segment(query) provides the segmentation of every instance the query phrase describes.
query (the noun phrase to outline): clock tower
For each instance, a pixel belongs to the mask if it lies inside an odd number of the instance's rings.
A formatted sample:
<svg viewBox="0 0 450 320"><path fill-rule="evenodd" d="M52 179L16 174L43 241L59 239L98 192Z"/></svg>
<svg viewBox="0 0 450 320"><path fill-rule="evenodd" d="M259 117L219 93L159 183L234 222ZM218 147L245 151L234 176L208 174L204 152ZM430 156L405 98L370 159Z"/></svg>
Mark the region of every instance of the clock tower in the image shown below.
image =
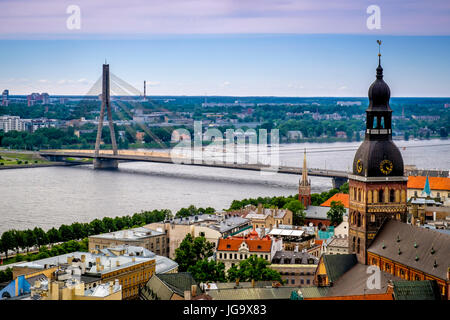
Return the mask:
<svg viewBox="0 0 450 320"><path fill-rule="evenodd" d="M404 168L402 156L399 150L392 140L392 110L389 105L390 95L390 89L383 79L383 69L381 65L381 55L379 52L379 62L376 72L376 79L368 90L369 104L366 114L366 124L365 139L355 154L352 171L349 175L349 192L350 196L349 207L349 253L355 253L360 263L367 264L367 249L386 220L393 219L406 222L407 209L406 204L407 179L404 175ZM380 46L381 41L377 41Z"/></svg>

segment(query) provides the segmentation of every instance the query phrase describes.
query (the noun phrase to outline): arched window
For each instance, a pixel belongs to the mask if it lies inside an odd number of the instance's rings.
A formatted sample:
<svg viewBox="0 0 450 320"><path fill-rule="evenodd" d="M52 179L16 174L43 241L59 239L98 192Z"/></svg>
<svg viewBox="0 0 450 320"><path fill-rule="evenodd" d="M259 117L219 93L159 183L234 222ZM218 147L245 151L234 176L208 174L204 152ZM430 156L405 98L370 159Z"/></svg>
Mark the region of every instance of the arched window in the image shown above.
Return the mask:
<svg viewBox="0 0 450 320"><path fill-rule="evenodd" d="M357 226L360 227L361 225L361 215L358 211L357 218Z"/></svg>
<svg viewBox="0 0 450 320"><path fill-rule="evenodd" d="M358 238L357 245L357 252L359 255L360 251L360 238Z"/></svg>
<svg viewBox="0 0 450 320"><path fill-rule="evenodd" d="M384 118L382 115L380 118L380 128L384 129L385 127L385 123Z"/></svg>
<svg viewBox="0 0 450 320"><path fill-rule="evenodd" d="M361 202L361 189L358 189L358 201Z"/></svg>
<svg viewBox="0 0 450 320"><path fill-rule="evenodd" d="M383 199L384 193L382 189L380 189L378 195L379 195L378 200L378 202L383 203L384 201L384 197Z"/></svg>
<svg viewBox="0 0 450 320"><path fill-rule="evenodd" d="M394 189L390 189L389 194L389 202L395 202L395 191Z"/></svg>
<svg viewBox="0 0 450 320"><path fill-rule="evenodd" d="M352 251L354 254L355 250L356 242L356 238L354 237L353 236L352 247Z"/></svg>

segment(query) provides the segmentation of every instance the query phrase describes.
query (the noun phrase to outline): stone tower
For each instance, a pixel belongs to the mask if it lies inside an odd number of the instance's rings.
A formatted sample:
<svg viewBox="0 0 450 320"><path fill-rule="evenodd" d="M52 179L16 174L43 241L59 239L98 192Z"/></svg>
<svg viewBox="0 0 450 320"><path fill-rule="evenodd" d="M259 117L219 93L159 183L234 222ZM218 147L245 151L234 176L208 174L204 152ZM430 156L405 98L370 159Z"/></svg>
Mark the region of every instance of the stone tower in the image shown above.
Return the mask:
<svg viewBox="0 0 450 320"><path fill-rule="evenodd" d="M298 199L303 205L306 210L311 203L311 183L309 179L308 181L307 165L306 160L306 148L304 151L304 157L302 171L302 176L299 182L299 186Z"/></svg>
<svg viewBox="0 0 450 320"><path fill-rule="evenodd" d="M379 64L376 70L376 79L368 90L369 106L366 112L366 126L365 139L357 151L354 158L352 172L349 176L349 192L350 196L349 209L349 253L356 253L359 262L366 264L367 257L366 252L378 231L387 219L396 219L406 223L407 208L406 203L407 179L404 175L404 167L401 153L392 140L392 110L389 105L390 95L390 89L383 79L383 69L381 65L381 54L379 53Z"/></svg>

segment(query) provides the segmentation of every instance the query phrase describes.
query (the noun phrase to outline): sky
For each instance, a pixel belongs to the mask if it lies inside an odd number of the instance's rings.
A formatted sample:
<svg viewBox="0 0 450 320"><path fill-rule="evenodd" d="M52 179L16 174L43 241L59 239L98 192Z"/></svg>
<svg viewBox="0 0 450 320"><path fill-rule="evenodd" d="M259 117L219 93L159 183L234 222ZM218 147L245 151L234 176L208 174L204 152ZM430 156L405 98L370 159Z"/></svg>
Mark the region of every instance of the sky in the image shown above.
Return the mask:
<svg viewBox="0 0 450 320"><path fill-rule="evenodd" d="M419 1L415 0L368 1L362 0L335 1L327 0L130 0L125 1L109 0L0 0L0 90L9 89L11 94L28 94L32 92L47 92L51 95L86 95L101 74L101 64L107 59L112 73L142 91L143 81L147 81L147 95L218 95L241 96L311 96L364 97L375 76L378 48L376 39L382 39L382 64L385 71L385 78L394 97L422 96L450 97L450 1L440 0ZM367 20L373 16L373 11L367 10L371 4L380 7L380 29L368 29ZM68 22L80 21L79 29L69 29ZM69 7L74 3L81 14Z"/></svg>

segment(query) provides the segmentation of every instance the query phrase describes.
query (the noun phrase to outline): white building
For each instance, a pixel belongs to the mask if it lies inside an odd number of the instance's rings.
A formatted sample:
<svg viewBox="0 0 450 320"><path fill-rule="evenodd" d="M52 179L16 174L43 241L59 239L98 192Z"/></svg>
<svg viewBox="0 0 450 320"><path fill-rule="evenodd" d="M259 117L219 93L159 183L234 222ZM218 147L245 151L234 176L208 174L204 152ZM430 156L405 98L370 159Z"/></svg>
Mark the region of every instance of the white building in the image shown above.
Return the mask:
<svg viewBox="0 0 450 320"><path fill-rule="evenodd" d="M0 130L3 130L5 133L11 131L24 131L25 129L24 121L19 118L21 117L15 116L11 116L7 115L5 116L0 116Z"/></svg>

